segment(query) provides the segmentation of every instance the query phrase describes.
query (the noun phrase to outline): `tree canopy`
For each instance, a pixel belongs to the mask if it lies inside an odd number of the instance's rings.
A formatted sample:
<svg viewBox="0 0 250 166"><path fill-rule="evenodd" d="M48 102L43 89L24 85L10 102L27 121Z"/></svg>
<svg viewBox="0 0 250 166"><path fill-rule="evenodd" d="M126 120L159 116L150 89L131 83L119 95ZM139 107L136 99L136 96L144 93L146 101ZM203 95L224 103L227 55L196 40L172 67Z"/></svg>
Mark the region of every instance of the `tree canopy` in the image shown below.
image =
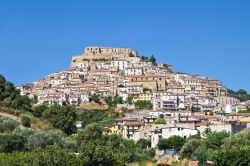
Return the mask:
<svg viewBox="0 0 250 166"><path fill-rule="evenodd" d="M10 107L17 109L21 109L25 111L30 111L31 107L31 100L26 96L22 96L20 95L20 91L15 88L14 84L8 81L0 74L0 104L1 106Z"/></svg>
<svg viewBox="0 0 250 166"><path fill-rule="evenodd" d="M185 144L185 139L179 136L172 136L167 139L160 139L158 143L158 145L157 145L160 150L169 149L173 149L177 151L180 151L181 147Z"/></svg>
<svg viewBox="0 0 250 166"><path fill-rule="evenodd" d="M237 92L238 94L243 95L247 94L247 91L243 89L239 89Z"/></svg>
<svg viewBox="0 0 250 166"><path fill-rule="evenodd" d="M43 118L47 120L56 128L60 129L64 132L69 135L75 133L76 133L76 125L75 125L77 114L76 116L76 112L74 108L70 106L65 106L53 105L44 111L43 116Z"/></svg>

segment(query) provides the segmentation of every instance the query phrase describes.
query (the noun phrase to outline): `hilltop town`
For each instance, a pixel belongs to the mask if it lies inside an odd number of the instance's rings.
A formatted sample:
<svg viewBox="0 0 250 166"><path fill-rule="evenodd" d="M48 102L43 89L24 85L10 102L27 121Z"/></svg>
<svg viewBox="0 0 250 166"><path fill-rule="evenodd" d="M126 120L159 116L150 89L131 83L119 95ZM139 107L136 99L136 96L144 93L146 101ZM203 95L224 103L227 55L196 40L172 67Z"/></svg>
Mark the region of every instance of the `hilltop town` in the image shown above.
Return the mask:
<svg viewBox="0 0 250 166"><path fill-rule="evenodd" d="M36 105L46 103L50 105L56 104L63 105L74 105L78 108L82 108L89 103L94 103L93 96L101 98L118 96L121 100L116 106L121 109L132 110L121 119L116 119L116 122L111 126L106 126L105 131L110 134L121 134L123 138L137 140L146 139L151 141L151 147L156 147L160 139L167 138L176 135L186 138L198 133L202 133L209 127L213 131L217 131L238 132L249 126L249 114L239 114L240 110L246 109L250 101L240 102L239 95L232 91L227 89L218 79L204 77L192 74L177 72L168 64L158 64L154 56L149 57L141 56L135 51L128 48L109 48L97 46L91 46L85 48L82 55L72 57L71 66L66 70L51 74L31 84L25 84L17 88L21 90L21 95L28 95ZM163 122L158 123L161 118ZM78 127L82 126L80 121Z"/></svg>

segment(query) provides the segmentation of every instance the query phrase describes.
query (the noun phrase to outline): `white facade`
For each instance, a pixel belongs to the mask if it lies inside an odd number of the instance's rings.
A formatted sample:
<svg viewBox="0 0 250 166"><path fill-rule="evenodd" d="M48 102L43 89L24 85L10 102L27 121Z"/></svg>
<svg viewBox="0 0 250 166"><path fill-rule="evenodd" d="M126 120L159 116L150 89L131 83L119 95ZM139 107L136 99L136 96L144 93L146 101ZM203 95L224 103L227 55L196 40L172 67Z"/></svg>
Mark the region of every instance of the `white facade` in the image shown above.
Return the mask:
<svg viewBox="0 0 250 166"><path fill-rule="evenodd" d="M236 106L234 105L227 104L225 107L225 113L236 113Z"/></svg>
<svg viewBox="0 0 250 166"><path fill-rule="evenodd" d="M156 110L160 109L167 110L186 109L185 108L185 95L179 95L169 94L159 93L157 96L154 92L153 97L154 95L153 105L153 109Z"/></svg>
<svg viewBox="0 0 250 166"><path fill-rule="evenodd" d="M124 60L113 60L115 61L111 61L111 67L118 68L120 70L125 70L125 68L127 68L129 64L129 62Z"/></svg>
<svg viewBox="0 0 250 166"><path fill-rule="evenodd" d="M197 130L193 129L178 127L169 127L165 128L160 128L155 130L151 132L151 147L155 148L157 145L160 139L166 139L172 136L179 136L185 138L187 138L193 135L197 134Z"/></svg>
<svg viewBox="0 0 250 166"><path fill-rule="evenodd" d="M129 67L125 69L125 75L142 75L143 73L143 68L141 67Z"/></svg>
<svg viewBox="0 0 250 166"><path fill-rule="evenodd" d="M130 93L143 93L143 85L127 85L127 92Z"/></svg>

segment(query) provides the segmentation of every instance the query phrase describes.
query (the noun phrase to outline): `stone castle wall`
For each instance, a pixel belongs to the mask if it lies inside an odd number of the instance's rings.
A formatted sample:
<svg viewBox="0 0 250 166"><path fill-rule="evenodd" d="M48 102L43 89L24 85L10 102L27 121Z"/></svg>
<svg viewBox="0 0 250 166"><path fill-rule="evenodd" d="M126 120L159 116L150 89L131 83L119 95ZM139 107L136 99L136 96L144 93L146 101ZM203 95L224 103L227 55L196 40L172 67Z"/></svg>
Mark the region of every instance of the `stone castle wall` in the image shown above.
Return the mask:
<svg viewBox="0 0 250 166"><path fill-rule="evenodd" d="M126 59L131 56L133 57L137 56L137 55L136 51L132 50L129 48L109 48L97 46L91 46L85 48L83 53L82 55L74 56L73 55L71 65L79 63L85 60L105 59L106 60Z"/></svg>

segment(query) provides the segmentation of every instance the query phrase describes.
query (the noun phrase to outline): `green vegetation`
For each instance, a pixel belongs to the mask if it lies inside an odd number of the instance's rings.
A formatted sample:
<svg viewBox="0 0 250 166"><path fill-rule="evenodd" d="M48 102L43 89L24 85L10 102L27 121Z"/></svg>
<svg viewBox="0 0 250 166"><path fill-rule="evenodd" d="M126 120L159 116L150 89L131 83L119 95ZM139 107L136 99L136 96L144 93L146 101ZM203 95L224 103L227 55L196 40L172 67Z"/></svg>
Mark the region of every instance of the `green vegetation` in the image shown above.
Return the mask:
<svg viewBox="0 0 250 166"><path fill-rule="evenodd" d="M144 62L150 62L154 65L157 65L157 62L155 57L154 56L154 55L149 56L151 57L141 56L141 60Z"/></svg>
<svg viewBox="0 0 250 166"><path fill-rule="evenodd" d="M167 139L160 139L158 143L158 145L157 145L160 150L167 149L173 149L178 152L179 152L181 148L185 143L185 139L179 136L172 136Z"/></svg>
<svg viewBox="0 0 250 166"><path fill-rule="evenodd" d="M129 54L129 57L135 57L135 56L131 51Z"/></svg>
<svg viewBox="0 0 250 166"><path fill-rule="evenodd" d="M116 107L117 104L123 104L124 102L122 98L123 97L121 97L117 95L113 97L111 96L104 97L105 102L111 107Z"/></svg>
<svg viewBox="0 0 250 166"><path fill-rule="evenodd" d="M148 146L149 148L151 144L150 140L145 139L141 139L137 141L136 144L138 147L146 149Z"/></svg>
<svg viewBox="0 0 250 166"><path fill-rule="evenodd" d="M159 118L153 123L158 124L166 124L166 123L165 119L161 118Z"/></svg>
<svg viewBox="0 0 250 166"><path fill-rule="evenodd" d="M0 153L0 163L3 165L10 166L8 165L15 166L23 166L27 165L44 166L66 166L70 165L71 166L75 166L84 165L84 162L76 155L71 151L67 149L64 149L56 145L51 145L53 146L49 146L45 149L39 149L41 148L36 149L31 152L24 152L4 153Z"/></svg>
<svg viewBox="0 0 250 166"><path fill-rule="evenodd" d="M154 151L151 149L145 149L141 146L137 146L134 141L122 139L119 135L102 135L102 129L96 124L92 124L88 126L87 125L86 129L79 133L78 138L78 144L81 144L80 149L80 155L88 165L127 165L127 164L135 161L146 160L151 159L154 155Z"/></svg>
<svg viewBox="0 0 250 166"><path fill-rule="evenodd" d="M41 131L27 128L21 129L16 121L11 120L7 118L0 118L1 127L0 140L0 153L14 152L21 151L30 151L37 148L45 148L50 145L55 145L55 144L62 147L63 148L71 148L76 146L76 140L74 146L74 140L70 141L64 137L64 134L60 131L52 130L54 131Z"/></svg>
<svg viewBox="0 0 250 166"><path fill-rule="evenodd" d="M48 105L44 104L42 105L37 105L32 107L32 114L36 117L41 118L43 113L48 107Z"/></svg>
<svg viewBox="0 0 250 166"><path fill-rule="evenodd" d="M157 64L156 59L154 56L155 55L151 55L149 59L150 62L154 65L156 65Z"/></svg>
<svg viewBox="0 0 250 166"><path fill-rule="evenodd" d="M117 118L120 118L124 115L123 114L122 112L116 112L112 109L114 108L111 108L107 110L102 110L88 111L84 111L78 114L77 119L77 120L82 121L87 125L89 124L96 123L102 126L112 126Z"/></svg>
<svg viewBox="0 0 250 166"><path fill-rule="evenodd" d="M213 161L215 162L217 166L226 166L224 165L231 166L245 166L249 164L250 162L250 146L241 146L239 147L233 147L229 149L225 149L217 150L213 152L212 157Z"/></svg>
<svg viewBox="0 0 250 166"><path fill-rule="evenodd" d="M237 92L238 94L243 95L247 94L247 91L243 89L239 89Z"/></svg>
<svg viewBox="0 0 250 166"><path fill-rule="evenodd" d="M69 135L75 133L76 133L76 128L75 124L77 116L76 113L75 108L74 108L70 106L65 106L53 105L44 111L43 116L43 118L47 120L56 128L60 129L64 132Z"/></svg>
<svg viewBox="0 0 250 166"><path fill-rule="evenodd" d="M133 105L133 97L132 96L128 96L125 102L126 103L131 105L132 103Z"/></svg>
<svg viewBox="0 0 250 166"><path fill-rule="evenodd" d="M205 112L205 115L213 115L214 114L213 111L209 110L205 110L202 112Z"/></svg>
<svg viewBox="0 0 250 166"><path fill-rule="evenodd" d="M243 89L239 89L237 92L237 93L239 96L241 101L245 101L250 100L250 93L249 95L247 91Z"/></svg>
<svg viewBox="0 0 250 166"><path fill-rule="evenodd" d="M191 111L192 113L196 112L200 112L200 108L198 107L196 107L192 105L191 107Z"/></svg>
<svg viewBox="0 0 250 166"><path fill-rule="evenodd" d="M100 103L100 95L95 93L93 94L89 97L89 101L91 102L92 101L96 103Z"/></svg>
<svg viewBox="0 0 250 166"><path fill-rule="evenodd" d="M201 146L197 148L194 152L193 157L194 159L199 161L199 165L201 166L205 166L207 165L208 157L208 152L204 146Z"/></svg>
<svg viewBox="0 0 250 166"><path fill-rule="evenodd" d="M26 97L20 95L19 91L14 88L13 84L5 80L4 77L0 76L0 111L12 118L0 117L0 164L8 166L31 165L36 165L41 166L45 165L52 166L71 165L76 166L80 165L87 166L101 165L103 166L128 165L134 162L144 162L153 160L155 153L155 149L150 148L150 141L145 139L135 142L131 140L126 140L117 135L111 135L103 134L103 127L114 124L114 120L124 115L123 111L115 111L116 105L123 103L132 103L132 98L130 97L124 102L120 96L111 97L109 96L104 98L110 108L102 111L86 111L82 112L77 115L74 107L54 105L53 106L43 105L31 106L31 101ZM210 132L209 123L207 123L207 128L203 134L206 138L202 138L199 134L186 139L178 136L173 136L167 139L160 139L158 146L159 149L174 149L182 158L198 160L200 165L206 165L207 160L214 161L216 165L221 166L227 165L230 166L244 166L250 164L250 131L246 130L236 134L230 134L226 132ZM134 104L139 109L152 109L152 104L148 101L139 101ZM84 121L86 127L77 133L75 124L76 120ZM94 94L91 99L95 102L100 102L100 96ZM248 95L245 90L237 91L241 97ZM40 127L45 123L53 125L53 128ZM165 123L164 119L159 119L154 123L159 124Z"/></svg>
<svg viewBox="0 0 250 166"><path fill-rule="evenodd" d="M250 108L245 109L247 110L240 110L239 113L250 113Z"/></svg>
<svg viewBox="0 0 250 166"><path fill-rule="evenodd" d="M13 120L6 118L0 117L0 133L7 133L11 132L19 126L19 123Z"/></svg>
<svg viewBox="0 0 250 166"><path fill-rule="evenodd" d="M30 117L26 115L22 115L21 118L21 122L24 127L31 127L31 118Z"/></svg>
<svg viewBox="0 0 250 166"><path fill-rule="evenodd" d="M92 59L92 61L97 62L103 62L108 61L108 59L102 58L98 59Z"/></svg>
<svg viewBox="0 0 250 166"><path fill-rule="evenodd" d="M180 151L180 154L182 158L186 158L191 159L193 154L197 148L201 145L201 140L196 138L192 138L194 139L188 139L184 145L182 147Z"/></svg>
<svg viewBox="0 0 250 166"><path fill-rule="evenodd" d="M31 108L31 103L30 99L26 96L21 96L19 90L16 90L15 86L4 78L1 74L0 77L0 106L9 107L16 109L21 109L25 111L29 111Z"/></svg>
<svg viewBox="0 0 250 166"><path fill-rule="evenodd" d="M145 109L152 109L153 107L153 106L150 101L137 101L136 103L135 101L135 107L138 109L142 109L140 110Z"/></svg>
<svg viewBox="0 0 250 166"><path fill-rule="evenodd" d="M88 61L89 63L90 59L87 59L83 58L82 61Z"/></svg>
<svg viewBox="0 0 250 166"><path fill-rule="evenodd" d="M104 135L102 127L97 124L90 124L83 130L74 137L69 137L58 131L39 131L31 129L21 129L16 125L14 125L15 129L14 130L12 125L7 129L3 130L7 132L0 133L0 163L4 165L51 165L51 166L58 165L81 165L85 166L94 165L127 165L130 163L138 161L152 160L155 153L154 149L148 148L149 142L146 140L140 140L136 143L130 140L125 140L117 135ZM7 121L5 118L0 118L0 122Z"/></svg>
<svg viewBox="0 0 250 166"><path fill-rule="evenodd" d="M231 135L225 132L209 132L204 139L197 137L189 138L186 142L182 147L180 151L181 158L185 158L198 160L201 165L205 165L207 160L214 161L215 165L222 166L226 165L231 166L242 166L247 165L250 161L249 149L250 147L250 131L246 130L236 134Z"/></svg>

